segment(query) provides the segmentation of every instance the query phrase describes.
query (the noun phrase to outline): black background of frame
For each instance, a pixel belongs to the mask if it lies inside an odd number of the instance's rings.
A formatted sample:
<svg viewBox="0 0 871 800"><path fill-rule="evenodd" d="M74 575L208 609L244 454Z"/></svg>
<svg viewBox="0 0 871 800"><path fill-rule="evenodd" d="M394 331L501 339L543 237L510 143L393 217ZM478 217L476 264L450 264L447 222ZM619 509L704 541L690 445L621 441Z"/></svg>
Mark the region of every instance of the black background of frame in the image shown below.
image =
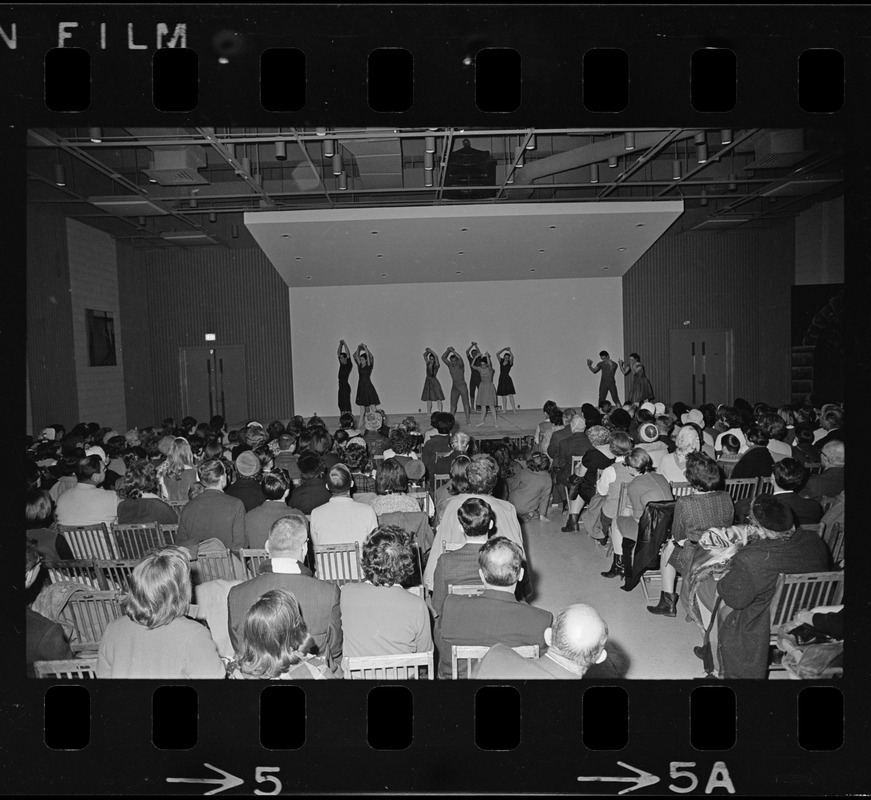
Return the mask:
<svg viewBox="0 0 871 800"><path fill-rule="evenodd" d="M834 127L843 131L848 168L845 172L846 267L850 312L861 311L867 285L869 168L866 109L871 87L868 7L546 6L250 6L228 5L86 6L3 6L0 25L18 24L18 48L0 47L0 143L6 157L0 177L5 259L2 323L7 368L8 452L18 452L24 418L26 128L80 125L231 125L526 126ZM151 695L159 682L91 682L91 742L79 752L54 752L43 746L43 697L52 682L24 680L19 547L9 544L4 562L0 710L2 791L9 792L200 794L209 787L168 785L166 776L210 776L205 761L246 779L244 785L225 794L252 792L255 765L280 766L284 792L385 792L574 793L615 792L628 784L578 784L577 775L621 775L618 759L661 776L662 782L637 794L667 794L669 761L696 761L701 794L713 761L725 761L738 794L841 794L866 791L871 699L865 661L870 630L868 596L859 579L869 545L859 534L850 555L856 577L847 594L847 675L835 684L845 695L845 743L836 753L805 752L796 741L797 695L809 682L732 682L737 694L737 743L729 752L698 752L689 744L689 695L702 682L624 681L629 697L629 747L617 752L588 752L581 744L581 697L590 683L522 683L522 744L511 752L481 752L474 746L474 696L478 682L413 684L415 709L414 744L404 752L374 751L366 743L366 699L371 683L307 684L307 744L295 752L265 752L257 742L259 684L199 682L199 741L191 751L158 751L150 742ZM187 22L187 46L199 53L200 102L193 113L162 114L151 107L150 69L156 22ZM87 46L91 55L91 106L82 114L50 113L42 103L44 53L57 44L57 22L79 21L69 46ZM474 105L474 69L461 61L486 46L514 47L521 54L524 85L520 109L510 114L482 114ZM621 47L630 53L629 109L619 114L586 114L579 99L583 52L595 47ZM728 114L699 114L690 107L690 59L694 50L705 46L730 47L738 56L738 106ZM366 107L366 63L371 49L402 46L414 53L415 105L403 114L376 114ZM832 115L803 113L797 103L797 58L806 48L835 47L846 57L846 99L842 110ZM263 112L257 87L260 52L269 47L300 47L307 56L307 106L297 114ZM15 457L6 460L4 518L7 532L18 530L20 465ZM846 357L854 376L868 375L867 326L856 324ZM214 37L223 30L242 33L243 49L225 66L218 65ZM126 50L126 27L131 21L149 50ZM863 381L855 380L847 388L851 412L863 398ZM108 49L98 50L98 22L108 22ZM855 424L852 434L861 447L867 436L867 425ZM862 523L851 506L851 529ZM859 469L852 469L850 483L858 486Z"/></svg>

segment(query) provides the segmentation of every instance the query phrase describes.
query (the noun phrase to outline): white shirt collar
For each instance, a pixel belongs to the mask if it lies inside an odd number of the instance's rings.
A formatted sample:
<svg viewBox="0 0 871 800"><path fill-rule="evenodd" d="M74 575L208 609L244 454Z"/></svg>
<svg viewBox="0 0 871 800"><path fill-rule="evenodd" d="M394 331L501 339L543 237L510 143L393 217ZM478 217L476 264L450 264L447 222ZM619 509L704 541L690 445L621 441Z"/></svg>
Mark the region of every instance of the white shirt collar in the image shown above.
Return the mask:
<svg viewBox="0 0 871 800"><path fill-rule="evenodd" d="M301 570L299 562L296 559L280 557L281 558L271 558L272 572L276 574L301 574Z"/></svg>

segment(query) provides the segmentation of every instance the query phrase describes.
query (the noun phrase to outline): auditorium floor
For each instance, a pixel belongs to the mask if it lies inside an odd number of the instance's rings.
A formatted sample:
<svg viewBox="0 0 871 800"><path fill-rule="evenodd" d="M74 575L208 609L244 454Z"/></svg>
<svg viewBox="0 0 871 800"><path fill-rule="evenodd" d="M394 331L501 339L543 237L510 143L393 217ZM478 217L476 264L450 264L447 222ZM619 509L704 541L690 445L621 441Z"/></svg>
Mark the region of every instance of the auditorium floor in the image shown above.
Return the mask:
<svg viewBox="0 0 871 800"><path fill-rule="evenodd" d="M614 656L619 652L628 662L627 679L690 679L704 677L702 662L691 652L694 646L701 644L701 632L695 623L687 622L679 604L675 619L647 613L641 585L627 593L619 589L618 579L606 579L599 574L610 566L610 558L606 561L603 550L584 533L566 534L559 532L565 518L557 507L552 507L547 522L524 523L524 536L532 569L536 594L533 604L555 613L562 607L579 602L588 603L599 611L609 626L609 649ZM655 601L659 598L657 587Z"/></svg>

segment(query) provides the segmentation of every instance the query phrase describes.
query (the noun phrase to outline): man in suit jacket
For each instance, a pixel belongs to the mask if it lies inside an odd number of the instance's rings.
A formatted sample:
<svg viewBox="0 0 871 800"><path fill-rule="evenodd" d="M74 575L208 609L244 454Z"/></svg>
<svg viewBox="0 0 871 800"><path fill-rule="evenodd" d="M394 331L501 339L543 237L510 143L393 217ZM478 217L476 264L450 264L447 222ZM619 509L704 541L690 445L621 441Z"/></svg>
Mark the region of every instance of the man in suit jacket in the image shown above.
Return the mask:
<svg viewBox="0 0 871 800"><path fill-rule="evenodd" d="M574 457L582 457L588 450L592 449L592 445L585 432L586 422L582 416L576 415L570 424L570 434L559 441L557 458L554 466L558 469L556 479L561 485L566 486L571 473L572 461Z"/></svg>
<svg viewBox="0 0 871 800"><path fill-rule="evenodd" d="M559 460L559 447L561 442L572 434L572 422L578 415L576 409L572 408L567 408L563 410L563 419L564 427L553 432L547 448L547 454L551 460L552 464L552 469L555 471L563 465ZM580 430L585 430L585 420L581 417L584 423Z"/></svg>
<svg viewBox="0 0 871 800"><path fill-rule="evenodd" d="M804 497L819 500L823 497L834 497L844 490L844 442L837 440L832 440L822 448L821 461L823 465L823 472L819 474L810 476L804 488L800 493Z"/></svg>
<svg viewBox="0 0 871 800"><path fill-rule="evenodd" d="M325 484L324 477L325 468L323 460L318 454L311 452L305 452L300 455L297 464L301 474L301 483L293 488L289 497L286 502L289 506L307 515L312 513L313 509L328 502L331 495Z"/></svg>
<svg viewBox="0 0 871 800"><path fill-rule="evenodd" d="M209 538L217 538L229 549L235 552L248 546L245 528L245 507L242 501L225 494L223 490L227 483L226 469L219 459L212 459L204 462L197 468L200 481L205 486L205 490L188 502L181 513L176 544L188 549L195 558L199 543Z"/></svg>
<svg viewBox="0 0 871 800"><path fill-rule="evenodd" d="M505 644L495 644L473 669L472 678L485 680L556 679L582 679L592 667L596 673L596 666L604 663L608 656L605 646L608 635L608 626L594 608L582 603L563 608L558 614L552 628L545 629L544 640L548 647L547 652L535 659L523 658Z"/></svg>
<svg viewBox="0 0 871 800"><path fill-rule="evenodd" d="M293 593L297 600L304 620L318 647L318 652L326 658L334 673L340 674L343 642L341 625L340 594L337 584L315 579L309 569L302 563L305 558L308 538L305 521L297 516L282 517L274 523L266 547L272 563L261 574L232 588L228 597L229 633L234 650L239 653L246 614L252 605L266 592L279 588Z"/></svg>
<svg viewBox="0 0 871 800"><path fill-rule="evenodd" d="M478 556L481 547L492 533L495 523L495 516L491 507L486 501L478 498L470 498L463 503L458 510L458 516L463 529L466 542L460 549L443 553L439 559L434 574L432 601L432 607L436 616L441 615L449 585L461 585L476 584L480 583Z"/></svg>
<svg viewBox="0 0 871 800"><path fill-rule="evenodd" d="M523 575L523 552L517 544L501 536L490 538L481 548L478 555L479 575L486 588L482 595L476 596L451 595L446 598L441 616L437 622L435 640L439 655L439 677L447 678L451 677L451 648L455 645L490 645L501 643L509 646L538 645L541 653L545 648L544 631L553 624L551 612L516 601L514 595L516 586Z"/></svg>
<svg viewBox="0 0 871 800"><path fill-rule="evenodd" d="M772 472L774 480L774 496L792 512L796 526L820 523L823 512L822 507L818 501L813 499L802 497L798 492L806 477L807 471L799 462L791 458L785 458L773 465ZM753 498L749 497L735 503L736 522L743 524L748 521L749 511Z"/></svg>

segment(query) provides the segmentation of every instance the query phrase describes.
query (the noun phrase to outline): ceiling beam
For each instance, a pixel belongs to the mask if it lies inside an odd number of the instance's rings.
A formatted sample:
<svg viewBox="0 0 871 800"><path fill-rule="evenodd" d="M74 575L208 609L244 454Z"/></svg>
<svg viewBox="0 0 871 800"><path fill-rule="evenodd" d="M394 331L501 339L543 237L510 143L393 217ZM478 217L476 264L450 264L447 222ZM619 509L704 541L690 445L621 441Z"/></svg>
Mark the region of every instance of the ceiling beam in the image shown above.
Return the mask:
<svg viewBox="0 0 871 800"><path fill-rule="evenodd" d="M226 148L216 135L213 128L207 127L196 127L197 132L205 138L207 143L233 168L235 172L252 190L269 207L274 208L275 204L270 196L248 171L244 169L241 161L236 159ZM260 175L262 181L262 171Z"/></svg>

